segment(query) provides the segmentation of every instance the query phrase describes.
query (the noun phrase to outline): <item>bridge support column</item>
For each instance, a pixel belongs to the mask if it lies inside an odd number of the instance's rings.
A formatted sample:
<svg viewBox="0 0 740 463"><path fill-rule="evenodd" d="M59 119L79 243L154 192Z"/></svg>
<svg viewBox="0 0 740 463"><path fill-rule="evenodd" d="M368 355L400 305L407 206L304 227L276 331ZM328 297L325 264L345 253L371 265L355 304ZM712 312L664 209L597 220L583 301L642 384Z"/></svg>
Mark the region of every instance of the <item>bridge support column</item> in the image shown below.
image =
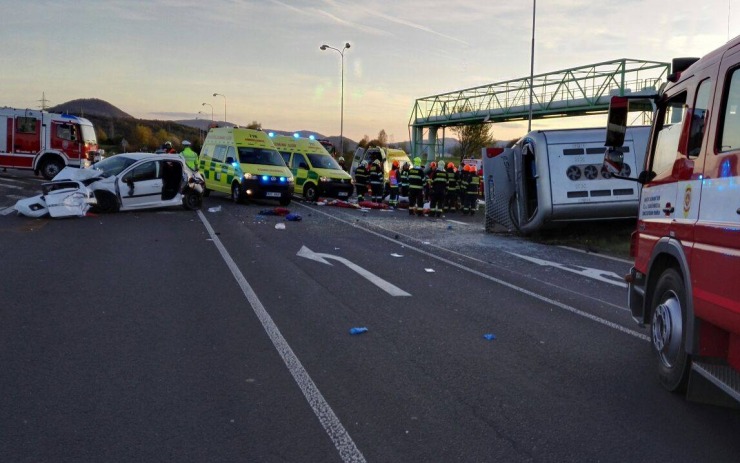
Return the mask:
<svg viewBox="0 0 740 463"><path fill-rule="evenodd" d="M416 157L420 157L423 152L423 127L413 126L411 133L411 152L409 155L412 160Z"/></svg>
<svg viewBox="0 0 740 463"><path fill-rule="evenodd" d="M422 158L423 162L426 164L431 161L436 160L438 155L437 150L437 135L438 127L429 127L428 130L426 149L427 156Z"/></svg>

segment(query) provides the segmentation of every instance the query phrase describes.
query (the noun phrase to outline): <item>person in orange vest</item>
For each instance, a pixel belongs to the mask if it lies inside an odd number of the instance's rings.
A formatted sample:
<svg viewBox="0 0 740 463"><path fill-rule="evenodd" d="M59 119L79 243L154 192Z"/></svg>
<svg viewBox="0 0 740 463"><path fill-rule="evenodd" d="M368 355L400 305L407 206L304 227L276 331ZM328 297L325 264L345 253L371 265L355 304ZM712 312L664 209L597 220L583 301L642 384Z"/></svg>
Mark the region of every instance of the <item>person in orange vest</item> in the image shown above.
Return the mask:
<svg viewBox="0 0 740 463"><path fill-rule="evenodd" d="M389 201L389 206L392 208L396 208L398 205L398 199L400 180L399 162L395 159L392 163L392 167L389 173L389 188L390 192Z"/></svg>

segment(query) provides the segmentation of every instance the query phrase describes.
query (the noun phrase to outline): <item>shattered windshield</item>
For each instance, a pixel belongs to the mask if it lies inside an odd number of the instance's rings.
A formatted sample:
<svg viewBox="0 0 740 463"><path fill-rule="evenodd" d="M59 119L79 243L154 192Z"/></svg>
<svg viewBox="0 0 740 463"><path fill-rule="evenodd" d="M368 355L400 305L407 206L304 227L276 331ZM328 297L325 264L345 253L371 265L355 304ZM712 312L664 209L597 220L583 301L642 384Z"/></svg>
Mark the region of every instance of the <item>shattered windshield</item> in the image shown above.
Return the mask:
<svg viewBox="0 0 740 463"><path fill-rule="evenodd" d="M113 156L100 161L92 165L91 168L103 172L103 176L106 177L118 175L119 173L136 162L136 160L122 155L116 155L118 156Z"/></svg>

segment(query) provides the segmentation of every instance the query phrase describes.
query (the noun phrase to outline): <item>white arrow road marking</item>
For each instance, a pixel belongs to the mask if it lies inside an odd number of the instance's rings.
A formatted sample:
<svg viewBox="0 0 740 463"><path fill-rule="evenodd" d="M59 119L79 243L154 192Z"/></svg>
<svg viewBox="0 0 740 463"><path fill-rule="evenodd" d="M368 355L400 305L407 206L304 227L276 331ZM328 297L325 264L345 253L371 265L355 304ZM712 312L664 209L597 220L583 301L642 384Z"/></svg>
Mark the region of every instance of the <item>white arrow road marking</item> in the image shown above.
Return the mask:
<svg viewBox="0 0 740 463"><path fill-rule="evenodd" d="M412 296L408 293L359 266L348 260L342 257L323 253L317 253L312 251L304 245L296 255L325 264L333 265L325 259L335 260L342 263L374 284L392 296Z"/></svg>
<svg viewBox="0 0 740 463"><path fill-rule="evenodd" d="M542 266L549 266L553 267L600 281L622 287L626 288L627 285L620 276L610 271L606 271L587 267L575 266L580 268L580 270L575 269L560 263L548 261L536 258L509 252L511 254L523 259Z"/></svg>

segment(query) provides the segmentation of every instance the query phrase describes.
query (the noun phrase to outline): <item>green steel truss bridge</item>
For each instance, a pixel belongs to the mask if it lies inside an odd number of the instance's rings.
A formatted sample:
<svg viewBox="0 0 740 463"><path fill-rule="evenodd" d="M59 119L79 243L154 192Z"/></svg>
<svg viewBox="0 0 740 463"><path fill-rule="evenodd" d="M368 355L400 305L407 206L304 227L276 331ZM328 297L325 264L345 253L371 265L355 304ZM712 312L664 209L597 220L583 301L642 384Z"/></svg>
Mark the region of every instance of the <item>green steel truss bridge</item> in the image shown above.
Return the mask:
<svg viewBox="0 0 740 463"><path fill-rule="evenodd" d="M670 73L670 63L638 60L625 58L532 76L532 119L606 114L611 96L638 95L655 95ZM442 147L437 139L438 128L473 124L528 120L530 111L530 76L417 99L411 114L409 123L412 145L412 156L435 158ZM427 141L423 141L425 129L427 133Z"/></svg>

